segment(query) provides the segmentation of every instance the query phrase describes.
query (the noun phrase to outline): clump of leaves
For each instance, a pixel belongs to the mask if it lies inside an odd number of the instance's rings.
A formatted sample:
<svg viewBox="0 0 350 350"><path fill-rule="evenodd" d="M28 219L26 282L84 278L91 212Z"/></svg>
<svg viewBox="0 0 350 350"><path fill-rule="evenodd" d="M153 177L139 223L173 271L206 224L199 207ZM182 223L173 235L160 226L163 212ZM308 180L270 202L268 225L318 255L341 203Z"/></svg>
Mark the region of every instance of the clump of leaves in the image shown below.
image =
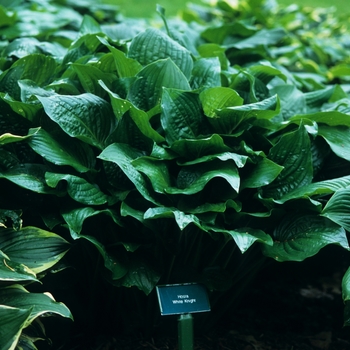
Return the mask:
<svg viewBox="0 0 350 350"><path fill-rule="evenodd" d="M1 14L6 20L0 29L2 40L0 87L0 182L5 194L0 205L5 210L22 210L24 222L58 233L74 244L66 260L79 272L70 292L80 295L82 286L88 292L75 301L79 321L87 331L95 328L110 313L109 330L103 322L103 332L140 325L136 316L143 312L149 325L158 324L153 290L158 283L202 282L210 289L216 317L229 310L227 300L234 302L237 290L243 290L266 257L281 261L302 261L317 254L324 246L334 244L348 250L350 183L349 164L349 74L347 22L336 18L328 11L303 9L293 6L280 10L273 1L251 0L236 4L219 0L214 7L193 7L183 11L182 19L166 20L163 8L157 8L164 25L151 26L144 21L117 17L111 22L111 8L99 8L99 15L79 12L60 2L50 1L42 12L43 17L74 10L74 16L58 16L48 27L25 32L22 11L36 17L36 8L20 2L3 6ZM344 292L348 289L347 274L344 280ZM225 305L219 305L224 293Z"/></svg>

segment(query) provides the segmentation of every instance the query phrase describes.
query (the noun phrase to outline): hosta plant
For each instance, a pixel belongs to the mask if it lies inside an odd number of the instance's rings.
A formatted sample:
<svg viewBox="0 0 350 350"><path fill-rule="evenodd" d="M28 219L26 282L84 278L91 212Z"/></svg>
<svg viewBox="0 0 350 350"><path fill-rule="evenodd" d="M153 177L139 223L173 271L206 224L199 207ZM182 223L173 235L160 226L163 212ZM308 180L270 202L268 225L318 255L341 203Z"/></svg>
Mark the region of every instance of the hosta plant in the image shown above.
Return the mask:
<svg viewBox="0 0 350 350"><path fill-rule="evenodd" d="M1 2L0 113L0 183L3 194L0 205L7 218L21 210L25 228L3 230L20 240L27 230L44 242L46 236L56 240L54 264L67 250L66 240L72 245L63 266L72 273L63 292L47 275L42 282L59 291L75 317L74 333L78 336L96 333L110 334L147 329L151 331L161 323L154 291L156 284L198 282L207 285L213 310L202 325L212 325L229 311L266 259L300 262L315 255L326 246L332 244L348 250L350 186L350 119L349 79L350 75L348 20L337 18L329 11L304 9L293 6L280 9L274 1L249 0L241 2L218 1L215 6L193 6L183 11L182 17L167 21L164 10L158 6L159 20L151 21L123 18L110 6L68 1L31 1ZM0 245L6 263L18 264L18 273L28 273L24 280L37 279L33 261L37 264L34 237L30 237L29 248L19 245L26 255L13 257ZM3 314L11 318L17 311L25 321L15 325L17 339L28 319L29 308L13 309L4 302L0 293L0 304L4 304ZM347 273L343 281L344 301L349 300L349 278ZM12 285L3 292L13 296L25 290ZM350 309L346 302L346 316Z"/></svg>

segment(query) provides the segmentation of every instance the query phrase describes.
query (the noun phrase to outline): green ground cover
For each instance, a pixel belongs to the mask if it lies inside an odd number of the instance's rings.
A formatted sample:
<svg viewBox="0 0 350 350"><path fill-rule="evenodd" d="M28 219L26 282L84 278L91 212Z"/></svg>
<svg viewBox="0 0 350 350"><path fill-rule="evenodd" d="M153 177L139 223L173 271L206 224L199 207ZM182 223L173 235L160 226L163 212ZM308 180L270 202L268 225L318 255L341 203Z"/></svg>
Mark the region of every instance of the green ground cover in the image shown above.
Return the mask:
<svg viewBox="0 0 350 350"><path fill-rule="evenodd" d="M139 17L152 16L155 14L156 3L162 5L166 10L169 15L175 15L185 7L187 3L200 4L204 2L200 0L179 0L175 1L169 0L148 0L141 3L139 0L105 0L106 4L107 3L117 4L120 8L122 13L127 16ZM302 6L319 7L327 7L334 6L337 10L338 13L350 13L348 8L343 0L333 0L331 3L327 0L281 0L277 2L282 6L285 5L297 4Z"/></svg>
<svg viewBox="0 0 350 350"><path fill-rule="evenodd" d="M117 8L100 4L93 0L0 0L0 350L85 350L112 349L108 341L137 335L154 338L172 331L160 314L155 287L166 284L202 283L208 290L212 310L196 321L196 328L203 334L230 319L257 274L261 285L267 286L266 272L272 264L302 264L333 244L346 256L337 269L343 277L337 298L344 303L344 326L350 326L350 249L348 240L350 231L350 58L350 22L348 17L339 18L327 10L312 10L294 7L276 9L269 0L241 0L238 6L230 6L227 0L197 11L187 11L179 20L167 19L160 6L154 20L122 18ZM255 301L266 306L268 293L272 301L277 295L271 285ZM274 275L276 283L290 273L282 268ZM334 262L334 255L327 252L322 262ZM278 320L291 313L278 307ZM322 269L316 260L315 267L318 274Z"/></svg>

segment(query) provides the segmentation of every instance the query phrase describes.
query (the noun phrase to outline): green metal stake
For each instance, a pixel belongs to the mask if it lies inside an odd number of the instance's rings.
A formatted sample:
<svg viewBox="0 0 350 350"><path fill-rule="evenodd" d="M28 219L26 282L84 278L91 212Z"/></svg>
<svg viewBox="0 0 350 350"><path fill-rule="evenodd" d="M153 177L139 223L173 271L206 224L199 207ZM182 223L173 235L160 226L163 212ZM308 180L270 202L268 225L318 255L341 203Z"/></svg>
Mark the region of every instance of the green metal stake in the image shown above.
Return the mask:
<svg viewBox="0 0 350 350"><path fill-rule="evenodd" d="M191 314L181 314L179 318L178 319L178 334L179 346L179 350L193 350L193 318Z"/></svg>

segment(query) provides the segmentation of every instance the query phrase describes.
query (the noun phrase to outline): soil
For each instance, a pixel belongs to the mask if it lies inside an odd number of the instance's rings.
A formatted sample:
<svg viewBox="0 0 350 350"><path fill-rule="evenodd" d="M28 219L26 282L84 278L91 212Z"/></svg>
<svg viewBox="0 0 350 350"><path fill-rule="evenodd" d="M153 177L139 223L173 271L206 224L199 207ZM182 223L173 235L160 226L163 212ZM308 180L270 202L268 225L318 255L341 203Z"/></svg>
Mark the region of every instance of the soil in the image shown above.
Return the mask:
<svg viewBox="0 0 350 350"><path fill-rule="evenodd" d="M341 283L342 277L349 264L349 259L348 255L327 252L313 261L300 263L274 263L259 274L254 283L245 295L236 312L225 320L211 331L201 335L195 334L193 350L310 350L314 349L331 350L350 350L350 327L343 327L343 318L344 306L341 295ZM95 350L178 350L178 344L176 337L162 336L154 338L135 337L104 339L97 342Z"/></svg>

